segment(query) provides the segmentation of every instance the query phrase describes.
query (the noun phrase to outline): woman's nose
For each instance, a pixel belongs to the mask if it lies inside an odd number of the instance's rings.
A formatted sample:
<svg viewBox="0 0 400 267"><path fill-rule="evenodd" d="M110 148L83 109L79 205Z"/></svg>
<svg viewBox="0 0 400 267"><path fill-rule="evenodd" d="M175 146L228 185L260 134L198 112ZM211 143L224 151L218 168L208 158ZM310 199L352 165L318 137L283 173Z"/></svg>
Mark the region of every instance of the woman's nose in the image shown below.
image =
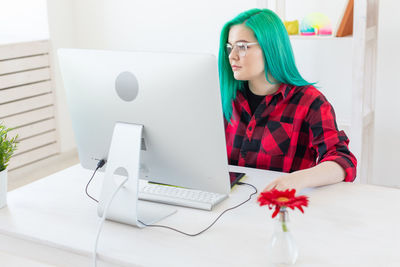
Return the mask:
<svg viewBox="0 0 400 267"><path fill-rule="evenodd" d="M230 59L235 59L235 60L239 59L238 52L237 54L237 49L234 49L237 47L234 47L231 51L231 52L228 57Z"/></svg>

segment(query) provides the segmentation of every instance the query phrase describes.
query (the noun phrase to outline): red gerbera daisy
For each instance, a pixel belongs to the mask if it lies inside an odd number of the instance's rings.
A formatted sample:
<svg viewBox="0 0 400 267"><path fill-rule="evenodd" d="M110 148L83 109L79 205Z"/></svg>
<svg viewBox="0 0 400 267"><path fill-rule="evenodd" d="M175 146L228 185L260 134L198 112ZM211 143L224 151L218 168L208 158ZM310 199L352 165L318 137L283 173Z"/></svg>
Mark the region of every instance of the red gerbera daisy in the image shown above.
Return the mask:
<svg viewBox="0 0 400 267"><path fill-rule="evenodd" d="M307 207L308 205L308 197L304 196L295 196L296 190L294 189L290 190L288 189L284 191L280 191L272 188L272 190L261 193L258 198L258 202L260 203L260 206L268 205L269 209L276 208L272 216L273 219L279 212L281 207L287 207L292 209L297 208L303 213L304 213L302 206Z"/></svg>

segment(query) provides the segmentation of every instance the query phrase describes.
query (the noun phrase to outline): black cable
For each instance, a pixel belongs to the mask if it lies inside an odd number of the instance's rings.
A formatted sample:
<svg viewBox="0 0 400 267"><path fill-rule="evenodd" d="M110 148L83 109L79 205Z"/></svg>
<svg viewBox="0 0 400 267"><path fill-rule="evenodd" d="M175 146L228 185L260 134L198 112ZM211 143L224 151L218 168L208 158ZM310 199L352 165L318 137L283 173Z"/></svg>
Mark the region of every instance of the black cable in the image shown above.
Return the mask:
<svg viewBox="0 0 400 267"><path fill-rule="evenodd" d="M237 182L238 185L247 185L253 187L255 191L251 194L250 195L248 199L243 202L238 204L239 205L234 206L223 211L208 227L197 233L193 234L186 233L177 229L167 226L161 225L151 224L153 225L148 225L139 220L138 221L144 225L148 227L156 227L169 229L185 235L190 236L192 237L197 236L203 233L209 229L219 220L222 215L228 211L232 210L239 207L244 204L250 200L252 196L258 193L258 191L256 187L250 184L242 182Z"/></svg>
<svg viewBox="0 0 400 267"><path fill-rule="evenodd" d="M101 159L98 163L96 168L92 176L88 182L86 186L85 191L88 197L95 201L95 202L99 202L99 201L92 197L88 192L88 187L95 175L98 169L99 169L105 165L106 161L107 160Z"/></svg>
<svg viewBox="0 0 400 267"><path fill-rule="evenodd" d="M238 185L247 185L252 187L255 191L251 194L249 195L248 199L232 207L225 210L207 227L201 231L197 233L194 234L186 233L172 227L161 225L154 224L148 225L143 222L139 220L138 221L147 227L153 227L164 228L175 231L182 234L189 236L193 236L191 237L197 236L203 233L212 227L221 217L224 214L228 211L232 210L241 206L247 202L251 200L252 196L258 193L258 191L256 187L250 184L242 182L237 182ZM99 201L97 200L88 194L87 190L89 185L98 169L102 167L106 162L105 160L100 160L97 166L97 167L94 172L87 185L86 186L86 194L93 200L97 202Z"/></svg>

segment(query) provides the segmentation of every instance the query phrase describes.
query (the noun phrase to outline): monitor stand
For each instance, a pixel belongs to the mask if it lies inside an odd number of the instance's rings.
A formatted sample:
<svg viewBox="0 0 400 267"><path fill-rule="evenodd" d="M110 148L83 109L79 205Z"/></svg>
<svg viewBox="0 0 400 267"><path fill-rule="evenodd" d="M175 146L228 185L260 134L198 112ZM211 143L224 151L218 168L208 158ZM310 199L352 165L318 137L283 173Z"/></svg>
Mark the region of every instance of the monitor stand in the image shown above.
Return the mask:
<svg viewBox="0 0 400 267"><path fill-rule="evenodd" d="M128 224L142 228L146 225L152 224L176 212L173 208L158 204L138 200L139 174L141 143L143 129L143 125L139 125L116 122L113 134L103 183L98 208L98 215L102 217L107 204L116 190L123 180L128 179L115 196L108 208L106 219Z"/></svg>

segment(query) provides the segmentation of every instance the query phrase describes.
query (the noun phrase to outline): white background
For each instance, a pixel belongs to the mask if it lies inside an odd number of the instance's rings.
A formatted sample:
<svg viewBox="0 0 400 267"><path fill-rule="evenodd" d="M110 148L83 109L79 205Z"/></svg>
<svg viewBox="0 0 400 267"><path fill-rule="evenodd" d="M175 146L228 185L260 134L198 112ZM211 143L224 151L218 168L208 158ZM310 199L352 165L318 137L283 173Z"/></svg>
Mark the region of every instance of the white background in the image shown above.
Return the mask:
<svg viewBox="0 0 400 267"><path fill-rule="evenodd" d="M8 0L0 0L0 45L5 43L43 39L49 39L48 20L46 6L46 0L16 0L12 1Z"/></svg>

